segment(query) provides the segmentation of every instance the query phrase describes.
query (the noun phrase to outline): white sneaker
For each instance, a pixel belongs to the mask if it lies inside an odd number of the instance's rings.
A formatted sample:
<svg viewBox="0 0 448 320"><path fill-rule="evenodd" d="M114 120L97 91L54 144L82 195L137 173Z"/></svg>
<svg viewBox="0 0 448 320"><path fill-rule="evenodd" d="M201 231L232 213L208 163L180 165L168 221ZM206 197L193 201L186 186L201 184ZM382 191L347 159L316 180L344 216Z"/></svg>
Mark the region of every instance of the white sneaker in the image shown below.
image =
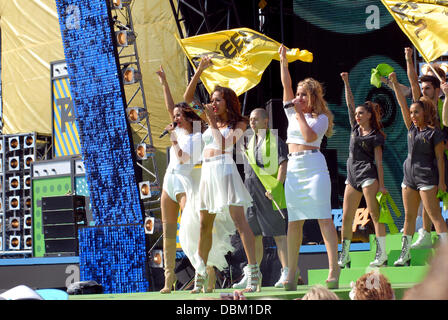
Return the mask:
<svg viewBox="0 0 448 320"><path fill-rule="evenodd" d="M275 287L278 288L282 288L284 287L283 282L285 282L287 279L289 270L288 267L284 267L286 268L281 269L281 275L279 279L275 284Z"/></svg>
<svg viewBox="0 0 448 320"><path fill-rule="evenodd" d="M244 276L243 277L240 281L240 282L233 284L232 288L237 289L245 289L247 286L248 276L249 268L247 264L243 269Z"/></svg>
<svg viewBox="0 0 448 320"><path fill-rule="evenodd" d="M428 232L422 228L418 230L418 238L415 243L411 245L411 249L427 249L432 248L433 244L431 238L431 233Z"/></svg>

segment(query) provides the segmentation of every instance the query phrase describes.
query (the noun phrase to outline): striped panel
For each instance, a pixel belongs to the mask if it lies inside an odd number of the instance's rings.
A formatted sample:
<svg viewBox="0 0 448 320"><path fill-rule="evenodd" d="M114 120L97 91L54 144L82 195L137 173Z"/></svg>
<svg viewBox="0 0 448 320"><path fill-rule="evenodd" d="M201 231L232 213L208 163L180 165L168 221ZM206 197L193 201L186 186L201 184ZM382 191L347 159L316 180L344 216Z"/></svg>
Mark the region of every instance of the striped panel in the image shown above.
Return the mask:
<svg viewBox="0 0 448 320"><path fill-rule="evenodd" d="M53 125L54 147L54 156L57 157L81 154L81 151L79 138L77 121L75 119L75 109L71 94L69 77L65 78L61 78L53 80L52 88L53 92Z"/></svg>

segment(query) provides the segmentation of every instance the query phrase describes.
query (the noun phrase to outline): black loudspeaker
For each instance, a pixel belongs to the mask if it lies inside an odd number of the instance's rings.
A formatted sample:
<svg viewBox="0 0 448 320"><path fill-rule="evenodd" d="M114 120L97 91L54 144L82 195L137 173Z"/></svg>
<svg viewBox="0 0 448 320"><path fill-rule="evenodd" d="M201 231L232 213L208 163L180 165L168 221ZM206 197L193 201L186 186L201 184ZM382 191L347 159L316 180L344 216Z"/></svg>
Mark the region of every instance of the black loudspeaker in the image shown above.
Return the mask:
<svg viewBox="0 0 448 320"><path fill-rule="evenodd" d="M78 255L79 251L78 236L78 228L86 225L87 223L85 204L85 197L77 195L64 196L42 197L42 212L43 228L45 247L45 256L71 256Z"/></svg>

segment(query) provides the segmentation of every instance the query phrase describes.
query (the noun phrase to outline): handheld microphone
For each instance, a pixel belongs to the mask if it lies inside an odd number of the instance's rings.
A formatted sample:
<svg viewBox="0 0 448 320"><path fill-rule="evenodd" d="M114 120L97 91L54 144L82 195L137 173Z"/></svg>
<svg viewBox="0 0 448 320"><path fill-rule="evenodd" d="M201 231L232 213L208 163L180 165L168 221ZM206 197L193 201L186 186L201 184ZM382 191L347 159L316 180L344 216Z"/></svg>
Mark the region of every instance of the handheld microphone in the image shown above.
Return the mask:
<svg viewBox="0 0 448 320"><path fill-rule="evenodd" d="M168 130L164 130L160 136L158 137L161 138L165 136L165 135L169 133L169 132ZM173 122L172 124L174 129L177 125L177 122Z"/></svg>

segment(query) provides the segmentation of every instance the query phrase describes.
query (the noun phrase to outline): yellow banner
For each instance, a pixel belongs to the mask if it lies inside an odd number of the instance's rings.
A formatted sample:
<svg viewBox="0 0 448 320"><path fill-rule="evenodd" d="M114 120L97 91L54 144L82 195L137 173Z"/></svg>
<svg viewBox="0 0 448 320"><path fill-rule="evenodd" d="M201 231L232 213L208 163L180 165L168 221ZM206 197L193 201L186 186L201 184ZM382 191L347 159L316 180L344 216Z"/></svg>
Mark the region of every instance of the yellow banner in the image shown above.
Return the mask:
<svg viewBox="0 0 448 320"><path fill-rule="evenodd" d="M427 62L433 61L448 51L448 1L444 0L417 0L413 1L381 0L394 18L402 30L408 37L416 48Z"/></svg>
<svg viewBox="0 0 448 320"><path fill-rule="evenodd" d="M209 93L213 91L215 86L218 85L231 88L239 95L249 90L258 84L264 71L273 59L279 60L278 50L281 44L256 31L246 28L239 28L237 29L227 30L195 36L183 39L176 38L183 49L189 60L195 69L200 60L203 56L210 56L212 61L212 66L205 69L201 76L201 80ZM313 57L312 53L306 50L292 49L288 49L287 54L287 58L289 62L300 60L306 62L313 62Z"/></svg>

